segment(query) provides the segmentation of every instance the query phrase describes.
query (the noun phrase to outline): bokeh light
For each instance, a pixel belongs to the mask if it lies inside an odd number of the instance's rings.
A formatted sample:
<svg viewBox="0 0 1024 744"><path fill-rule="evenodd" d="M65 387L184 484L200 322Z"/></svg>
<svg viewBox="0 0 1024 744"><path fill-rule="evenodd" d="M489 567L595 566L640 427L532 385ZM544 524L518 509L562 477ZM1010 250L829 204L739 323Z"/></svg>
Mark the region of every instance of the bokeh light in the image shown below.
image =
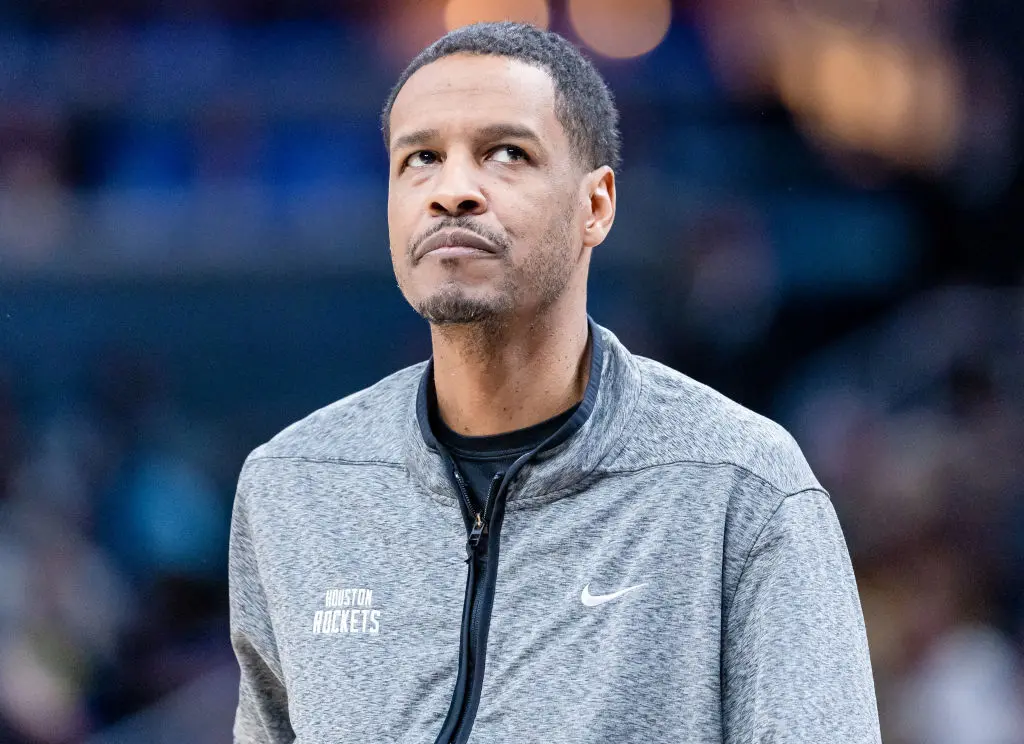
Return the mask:
<svg viewBox="0 0 1024 744"><path fill-rule="evenodd" d="M933 39L884 15L879 0L791 0L787 5L750 2L739 10L715 9L705 15L705 30L709 43L711 64L734 95L751 98L776 95L793 114L797 125L830 155L866 154L902 169L942 171L955 162L969 114L968 97L955 48L940 39Z"/></svg>
<svg viewBox="0 0 1024 744"><path fill-rule="evenodd" d="M381 48L397 65L404 66L409 59L445 33L444 18L446 5L444 0L417 0L417 2L397 4L387 14L387 20L379 26Z"/></svg>
<svg viewBox="0 0 1024 744"><path fill-rule="evenodd" d="M450 30L474 23L500 21L506 20L530 23L540 28L547 29L549 22L549 12L546 0L449 0L445 9L444 19L446 28Z"/></svg>
<svg viewBox="0 0 1024 744"><path fill-rule="evenodd" d="M776 80L781 98L813 134L829 143L877 154L902 165L924 167L942 167L953 154L959 126L959 96L952 64L940 50L911 46L888 34L856 35L839 28L820 28L811 33L797 33L795 24L777 50Z"/></svg>
<svg viewBox="0 0 1024 744"><path fill-rule="evenodd" d="M570 21L579 38L592 50L602 55L613 58L629 58L642 55L654 49L666 37L671 21L671 8L669 0L570 0L568 7Z"/></svg>
<svg viewBox="0 0 1024 744"><path fill-rule="evenodd" d="M838 24L851 31L864 31L873 26L878 19L881 7L881 0L790 0L790 5L796 17L813 22L817 20L833 24Z"/></svg>

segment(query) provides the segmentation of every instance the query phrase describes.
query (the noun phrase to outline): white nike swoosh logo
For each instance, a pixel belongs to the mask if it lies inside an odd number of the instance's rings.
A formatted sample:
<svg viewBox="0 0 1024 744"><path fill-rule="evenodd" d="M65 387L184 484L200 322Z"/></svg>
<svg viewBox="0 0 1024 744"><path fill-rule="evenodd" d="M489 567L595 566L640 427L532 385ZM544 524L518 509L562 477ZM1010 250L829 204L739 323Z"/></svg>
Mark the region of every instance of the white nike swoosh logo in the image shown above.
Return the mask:
<svg viewBox="0 0 1024 744"><path fill-rule="evenodd" d="M589 583L583 587L581 595L581 601L585 606L592 607L600 605L615 599L633 590L646 586L646 583L632 586L609 594L601 595L592 595L589 591Z"/></svg>

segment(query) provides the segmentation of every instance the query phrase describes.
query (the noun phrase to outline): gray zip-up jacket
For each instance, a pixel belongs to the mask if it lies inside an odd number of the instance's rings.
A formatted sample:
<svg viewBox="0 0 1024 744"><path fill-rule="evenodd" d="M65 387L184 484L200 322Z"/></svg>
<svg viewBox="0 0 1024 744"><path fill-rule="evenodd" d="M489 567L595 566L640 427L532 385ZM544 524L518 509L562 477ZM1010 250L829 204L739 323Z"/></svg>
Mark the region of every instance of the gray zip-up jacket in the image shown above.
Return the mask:
<svg viewBox="0 0 1024 744"><path fill-rule="evenodd" d="M848 552L833 507L793 440L782 428L676 371L628 352L610 332L591 322L592 366L580 425L568 438L514 465L492 492L483 515L472 511L444 453L424 427L429 362L402 370L295 423L252 452L241 467L230 542L230 632L242 673L234 741L238 743L435 742L582 744L611 743L877 743L880 739L864 623Z"/></svg>

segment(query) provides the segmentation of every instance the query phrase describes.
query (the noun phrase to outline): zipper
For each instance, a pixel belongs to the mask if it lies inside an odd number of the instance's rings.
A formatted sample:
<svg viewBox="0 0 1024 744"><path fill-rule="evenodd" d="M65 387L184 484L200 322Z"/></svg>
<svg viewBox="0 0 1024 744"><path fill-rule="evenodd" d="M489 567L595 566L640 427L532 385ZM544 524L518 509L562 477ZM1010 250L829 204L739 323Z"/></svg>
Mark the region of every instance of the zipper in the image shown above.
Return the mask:
<svg viewBox="0 0 1024 744"><path fill-rule="evenodd" d="M458 492L467 510L468 514L472 516L474 522L467 540L467 556L466 563L470 562L479 544L482 535L487 534L487 528L486 517L490 503L494 496L496 490L495 485L500 483L503 473L498 473L492 482L490 492L486 501L483 515L475 510L469 497L463 476L457 467L452 467L453 476L458 486Z"/></svg>
<svg viewBox="0 0 1024 744"><path fill-rule="evenodd" d="M466 614L464 609L464 640L460 658L466 656L464 670L461 662L452 702L436 744L451 744L464 740L472 726L476 708L473 704L473 696L484 661L485 645L481 636L482 615L486 614L482 606L488 605L488 539L480 539L489 534L488 524L493 515L494 505L504 485L505 473L498 472L492 481L482 513L473 508L464 479L458 468L453 465L452 472L460 498L472 523L467 540L467 562L468 566L466 600L470 605ZM458 685L464 681L464 686Z"/></svg>

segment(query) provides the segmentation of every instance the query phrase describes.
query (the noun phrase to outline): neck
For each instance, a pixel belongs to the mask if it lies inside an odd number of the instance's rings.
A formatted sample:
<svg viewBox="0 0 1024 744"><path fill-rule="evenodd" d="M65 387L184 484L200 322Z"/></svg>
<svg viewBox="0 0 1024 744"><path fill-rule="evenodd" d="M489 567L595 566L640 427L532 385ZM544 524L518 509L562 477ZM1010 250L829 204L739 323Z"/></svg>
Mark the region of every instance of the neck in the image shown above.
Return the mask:
<svg viewBox="0 0 1024 744"><path fill-rule="evenodd" d="M431 327L434 364L434 382L439 411L444 421L453 431L466 436L488 436L527 427L557 415L582 399L589 376L588 327L585 310L582 306L576 312L560 314L554 311L530 318L507 320L503 322Z"/></svg>

